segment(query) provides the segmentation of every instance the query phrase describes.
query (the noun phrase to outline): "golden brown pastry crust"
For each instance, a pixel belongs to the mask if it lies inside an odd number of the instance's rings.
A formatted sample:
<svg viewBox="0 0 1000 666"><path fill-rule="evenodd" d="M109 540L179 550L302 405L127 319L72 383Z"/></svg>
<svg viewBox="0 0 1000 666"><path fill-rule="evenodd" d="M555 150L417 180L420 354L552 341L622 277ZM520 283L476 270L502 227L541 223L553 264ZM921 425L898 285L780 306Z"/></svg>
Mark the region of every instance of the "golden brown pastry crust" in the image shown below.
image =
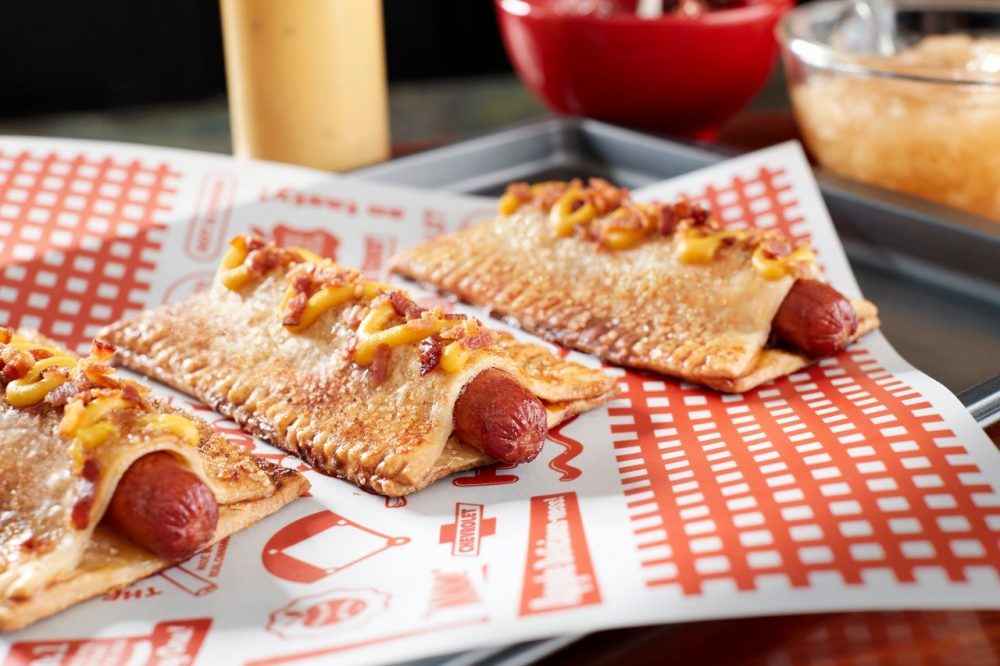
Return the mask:
<svg viewBox="0 0 1000 666"><path fill-rule="evenodd" d="M672 239L658 235L625 250L605 250L582 238L556 236L546 216L529 207L406 250L391 260L391 271L492 309L496 314L513 318L528 331L621 365L651 370L729 392L741 392L810 364L813 359L788 351L765 349L774 316L795 280L792 276L766 280L751 265L751 252L738 246L723 249L707 264L686 264L678 261ZM878 327L877 312L871 302L856 300L860 323L856 337Z"/></svg>
<svg viewBox="0 0 1000 666"><path fill-rule="evenodd" d="M59 433L64 409L43 403L21 408L15 408L0 394L0 602L0 631L17 629L82 600L131 583L172 564L97 525L126 469L137 459L153 451L168 451L182 461L211 488L220 507L220 518L213 542L249 525L298 497L309 487L303 475L254 458L213 431L206 422L152 399L151 406L156 413L181 413L198 427L199 440L196 446L186 445L169 432L139 433L135 427L122 425L123 430L87 451L87 458L96 462L99 473L93 483L92 502L85 528L74 527L74 507L90 490L69 454L70 442Z"/></svg>
<svg viewBox="0 0 1000 666"><path fill-rule="evenodd" d="M416 342L392 348L387 373L379 384L367 369L350 358L357 324L351 324L355 300L332 307L301 333L291 333L282 326L278 307L285 289L286 268L278 267L234 292L217 281L210 290L105 329L100 335L117 346L123 364L201 399L238 422L249 431L302 458L326 473L345 478L376 493L393 496L414 492L451 473L495 462L490 457L461 445L452 437L454 405L463 387L486 368L496 367L506 371L547 404L550 426L613 397L617 382L597 370L562 360L545 350L501 334L499 342L476 352L462 369L448 374L441 367L421 376Z"/></svg>

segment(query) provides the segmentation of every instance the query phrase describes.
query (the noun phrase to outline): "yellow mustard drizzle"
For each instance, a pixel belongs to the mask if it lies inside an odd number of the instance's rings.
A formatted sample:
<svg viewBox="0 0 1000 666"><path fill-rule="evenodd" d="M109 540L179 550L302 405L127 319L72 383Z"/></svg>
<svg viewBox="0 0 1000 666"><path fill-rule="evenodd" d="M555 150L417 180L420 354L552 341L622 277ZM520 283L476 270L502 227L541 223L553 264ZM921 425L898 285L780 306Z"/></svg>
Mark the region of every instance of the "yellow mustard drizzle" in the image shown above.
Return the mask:
<svg viewBox="0 0 1000 666"><path fill-rule="evenodd" d="M311 325L316 319L326 311L334 307L354 298L357 290L357 285L349 283L341 286L324 286L310 296L307 304L300 317L298 325L284 325L289 332L297 333L301 332ZM284 312L291 300L297 293L294 287L290 285L285 292L279 307L279 312Z"/></svg>
<svg viewBox="0 0 1000 666"><path fill-rule="evenodd" d="M219 276L222 283L230 290L239 290L250 278L249 268L243 264L250 252L244 236L236 236L230 242L230 246L220 263Z"/></svg>
<svg viewBox="0 0 1000 666"><path fill-rule="evenodd" d="M517 211L521 206L524 203L520 197L506 192L498 201L498 212L502 215L506 216L511 215Z"/></svg>
<svg viewBox="0 0 1000 666"><path fill-rule="evenodd" d="M457 326L463 326L467 320L444 318L439 311L424 311L421 316L388 328L384 328L397 313L391 302L386 300L373 305L360 323L357 332L357 343L353 352L353 360L361 366L371 365L379 345L385 345L391 348L414 343ZM302 333L327 311L355 299L373 300L381 293L397 291L409 298L406 292L388 284L360 279L360 275L348 276L343 285L322 284L320 273L318 285L308 291L308 299L295 324L282 324L290 333ZM219 276L224 285L231 289L238 289L249 280L250 275L244 263L250 253L244 237L238 236L231 241L231 246L220 263ZM454 372L464 367L472 354L458 340L446 345L442 351L440 365L447 372ZM325 269L336 272L338 267L331 261L302 248L290 248L307 262L315 264L317 269ZM293 299L299 296L300 289L291 277L278 305L278 316L284 315ZM593 207L588 204L573 213L580 219L593 214ZM180 429L175 434L184 435Z"/></svg>
<svg viewBox="0 0 1000 666"><path fill-rule="evenodd" d="M677 247L677 254L678 260L684 263L698 263L702 264L711 262L724 242L728 239L739 241L749 237L749 232L740 230L724 230L706 235L702 234L698 229L694 228L686 231L680 238Z"/></svg>
<svg viewBox="0 0 1000 666"><path fill-rule="evenodd" d="M769 257L762 247L758 245L752 256L752 264L759 274L767 280L780 279L791 272L791 263L809 263L815 260L815 255L813 251L804 247L799 248L787 255L780 257Z"/></svg>
<svg viewBox="0 0 1000 666"><path fill-rule="evenodd" d="M357 330L357 343L353 353L353 360L362 367L372 364L376 349L382 344L392 348L417 342L456 326L462 326L467 320L446 319L433 311L424 311L420 318L412 319L388 328L384 327L397 313L391 302L383 301L373 305L360 323ZM322 287L311 296L298 325L285 327L292 333L300 332L315 321L326 310L354 298L374 299L381 292L396 290L392 286L377 282L362 280L337 287ZM472 354L458 341L447 344L441 354L440 365L445 371L451 373L463 368ZM282 312L296 292L293 286L289 286L283 297L280 308Z"/></svg>
<svg viewBox="0 0 1000 666"><path fill-rule="evenodd" d="M24 408L41 402L49 392L63 384L68 378L61 372L43 373L50 368L61 367L70 368L76 365L75 359L58 350L30 342L17 336L13 336L7 344L23 351L29 351L33 349L41 349L49 352L52 356L34 362L29 371L22 377L8 383L5 389L5 396L11 405L18 408Z"/></svg>
<svg viewBox="0 0 1000 666"><path fill-rule="evenodd" d="M446 320L427 312L420 319L416 319L385 329L385 324L396 313L390 302L383 302L373 307L361 322L358 329L358 342L353 355L354 361L360 365L367 366L372 362L376 348L380 345L384 344L391 348L420 341L427 337L456 325L459 320ZM442 353L442 368L444 358Z"/></svg>
<svg viewBox="0 0 1000 666"><path fill-rule="evenodd" d="M309 297L307 304L301 315L297 324L284 326L289 332L298 333L303 331L316 321L320 316L328 310L360 296L370 299L375 297L381 291L395 290L395 288L385 284L373 281L358 281L336 286L324 285ZM296 296L297 292L293 285L289 285L286 289L279 305L279 313L284 312L292 299ZM328 260L321 259L319 263L328 264L332 269L335 265Z"/></svg>
<svg viewBox="0 0 1000 666"><path fill-rule="evenodd" d="M174 435L184 443L190 446L197 445L201 437L197 427L192 421L178 414L149 414L140 418L137 422L139 426L146 430L153 431L166 431Z"/></svg>
<svg viewBox="0 0 1000 666"><path fill-rule="evenodd" d="M440 363L442 369L449 373L453 373L462 369L468 361L472 352L462 345L461 340L457 340L446 345L442 352Z"/></svg>
<svg viewBox="0 0 1000 666"><path fill-rule="evenodd" d="M550 221L557 235L562 236L570 236L577 225L589 222L596 216L598 210L588 201L584 192L580 189L575 188L568 191L560 197L550 211ZM580 204L578 208L574 209L577 204Z"/></svg>
<svg viewBox="0 0 1000 666"><path fill-rule="evenodd" d="M245 236L236 236L230 242L230 246L220 263L219 270L219 277L224 286L231 290L237 290L244 286L251 278L252 274L245 262L250 253ZM298 254L303 261L317 263L324 261L323 257L305 248L294 247L288 249Z"/></svg>
<svg viewBox="0 0 1000 666"><path fill-rule="evenodd" d="M120 394L95 398L84 406L82 401L72 401L66 405L60 425L60 434L72 439L68 452L77 469L83 466L85 450L98 446L109 437L119 433L118 425L106 419L111 412L118 409L137 408L136 404L124 399ZM5 345L23 351L41 349L52 355L35 361L23 377L8 383L5 389L5 397L14 408L24 408L42 402L48 393L64 383L69 378L63 373L45 372L52 368L80 368L76 371L86 371L86 362L82 365L72 356L65 352L11 335ZM190 420L176 414L148 414L137 421L141 428L157 430L167 430L188 444L197 444L200 438L197 428Z"/></svg>
<svg viewBox="0 0 1000 666"><path fill-rule="evenodd" d="M135 406L118 395L96 398L85 406L79 401L71 402L67 405L60 426L60 434L73 439L68 450L70 457L78 469L83 465L85 450L94 448L102 443L109 437L117 435L119 431L118 425L105 419L112 410L125 409Z"/></svg>
<svg viewBox="0 0 1000 666"><path fill-rule="evenodd" d="M639 203L627 199L627 191L614 189L610 184L593 183L593 178L589 187L581 187L574 183L544 182L525 187L521 184L511 185L506 193L497 200L500 215L511 215L547 188L558 187L563 192L548 211L550 224L557 236L572 237L578 226L593 223L597 228L591 228L586 236L601 246L614 250L624 250L634 247L650 236L656 234L669 235L672 225L668 225L667 230L658 232L658 221L664 206ZM776 256L760 245L754 231L744 230L720 230L711 226L682 227L677 233L676 252L678 260L683 263L707 264L713 260L722 246L735 241L752 241L747 245L754 246L750 262L759 275L768 280L773 280L796 273L796 267L815 261L815 255L810 249L803 247L783 256ZM621 199L614 199L616 208L607 215L598 211L590 194L608 201L608 188ZM615 217L628 218L635 214L645 216L637 227L632 219L626 224L615 224ZM705 210L685 206L681 215L685 217ZM672 210L676 216L678 209L675 205Z"/></svg>

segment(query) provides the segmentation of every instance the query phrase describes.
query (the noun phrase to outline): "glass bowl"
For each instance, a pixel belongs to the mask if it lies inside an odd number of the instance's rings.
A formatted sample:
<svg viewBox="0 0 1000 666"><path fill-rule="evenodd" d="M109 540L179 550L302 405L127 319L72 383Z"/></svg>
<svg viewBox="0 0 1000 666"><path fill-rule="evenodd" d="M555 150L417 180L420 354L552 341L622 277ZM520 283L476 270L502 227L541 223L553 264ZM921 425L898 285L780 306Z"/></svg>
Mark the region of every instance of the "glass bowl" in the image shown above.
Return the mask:
<svg viewBox="0 0 1000 666"><path fill-rule="evenodd" d="M1000 2L966 0L899 0L871 18L856 11L852 2L841 0L804 5L787 14L777 29L794 112L806 146L822 167L840 175L942 203L1000 221Z"/></svg>

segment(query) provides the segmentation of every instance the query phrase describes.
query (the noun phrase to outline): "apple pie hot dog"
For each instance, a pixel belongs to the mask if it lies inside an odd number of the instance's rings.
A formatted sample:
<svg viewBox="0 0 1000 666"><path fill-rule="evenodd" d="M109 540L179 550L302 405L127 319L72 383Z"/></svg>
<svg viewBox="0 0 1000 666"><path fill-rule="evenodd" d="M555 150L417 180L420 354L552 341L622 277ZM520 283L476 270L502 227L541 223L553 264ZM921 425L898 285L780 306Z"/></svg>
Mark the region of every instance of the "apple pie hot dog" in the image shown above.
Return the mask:
<svg viewBox="0 0 1000 666"><path fill-rule="evenodd" d="M496 462L519 463L535 459L544 444L548 428L613 397L617 383L600 371L561 359L540 346L526 344L490 329L474 318L420 307L398 288L366 280L361 274L299 249L278 247L254 237L236 237L222 263L212 289L107 328L101 337L118 346L122 363L208 402L255 434L299 456L323 471L384 495L403 495L418 490L451 473Z"/></svg>
<svg viewBox="0 0 1000 666"><path fill-rule="evenodd" d="M302 494L309 485L300 474L256 459L212 431L206 423L163 404L136 382L117 376L108 364L114 348L97 342L88 358L80 359L34 334L22 334L0 327L0 489L0 586L0 630L14 630L80 601L126 585L171 565L273 512Z"/></svg>
<svg viewBox="0 0 1000 666"><path fill-rule="evenodd" d="M876 307L865 299L845 297L823 281L808 243L794 243L778 231L724 229L705 209L682 200L672 204L643 204L630 199L629 192L593 178L586 185L580 181L511 185L500 200L498 217L404 251L391 261L392 271L453 294L520 323L523 328L564 345L593 353L613 363L659 372L728 392L741 392L805 366L817 358L833 354L879 325Z"/></svg>

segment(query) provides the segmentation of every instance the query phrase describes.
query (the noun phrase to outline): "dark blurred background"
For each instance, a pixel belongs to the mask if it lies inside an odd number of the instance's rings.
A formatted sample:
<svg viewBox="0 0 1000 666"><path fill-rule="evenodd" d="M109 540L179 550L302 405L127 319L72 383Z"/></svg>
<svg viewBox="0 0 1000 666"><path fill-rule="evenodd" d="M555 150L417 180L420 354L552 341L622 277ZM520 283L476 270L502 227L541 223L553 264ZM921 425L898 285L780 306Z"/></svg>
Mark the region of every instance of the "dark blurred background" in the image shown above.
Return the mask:
<svg viewBox="0 0 1000 666"><path fill-rule="evenodd" d="M132 0L102 0L98 2L55 1L6 3L0 33L0 117L15 117L47 112L74 111L201 99L225 96L225 79L218 3L213 0L172 0L168 2L147 2ZM461 77L511 71L497 33L492 3L487 0L383 0L389 80Z"/></svg>
<svg viewBox="0 0 1000 666"><path fill-rule="evenodd" d="M102 0L93 3L74 0L47 0L43 2L8 2L0 29L0 133L123 141L231 153L221 29L218 0ZM501 43L491 0L369 0L383 5L389 81L389 105L394 154L403 154L548 115L549 111L515 78ZM748 110L786 109L788 103L780 68ZM793 130L786 110L777 120L767 116L762 123L780 139Z"/></svg>
<svg viewBox="0 0 1000 666"><path fill-rule="evenodd" d="M177 0L154 2L130 0L102 0L98 2L54 0L43 2L5 2L0 37L0 117L14 117L47 112L73 111L225 97L225 78L218 2L211 0ZM450 78L510 72L510 67L500 42L491 0L383 0L389 81Z"/></svg>

